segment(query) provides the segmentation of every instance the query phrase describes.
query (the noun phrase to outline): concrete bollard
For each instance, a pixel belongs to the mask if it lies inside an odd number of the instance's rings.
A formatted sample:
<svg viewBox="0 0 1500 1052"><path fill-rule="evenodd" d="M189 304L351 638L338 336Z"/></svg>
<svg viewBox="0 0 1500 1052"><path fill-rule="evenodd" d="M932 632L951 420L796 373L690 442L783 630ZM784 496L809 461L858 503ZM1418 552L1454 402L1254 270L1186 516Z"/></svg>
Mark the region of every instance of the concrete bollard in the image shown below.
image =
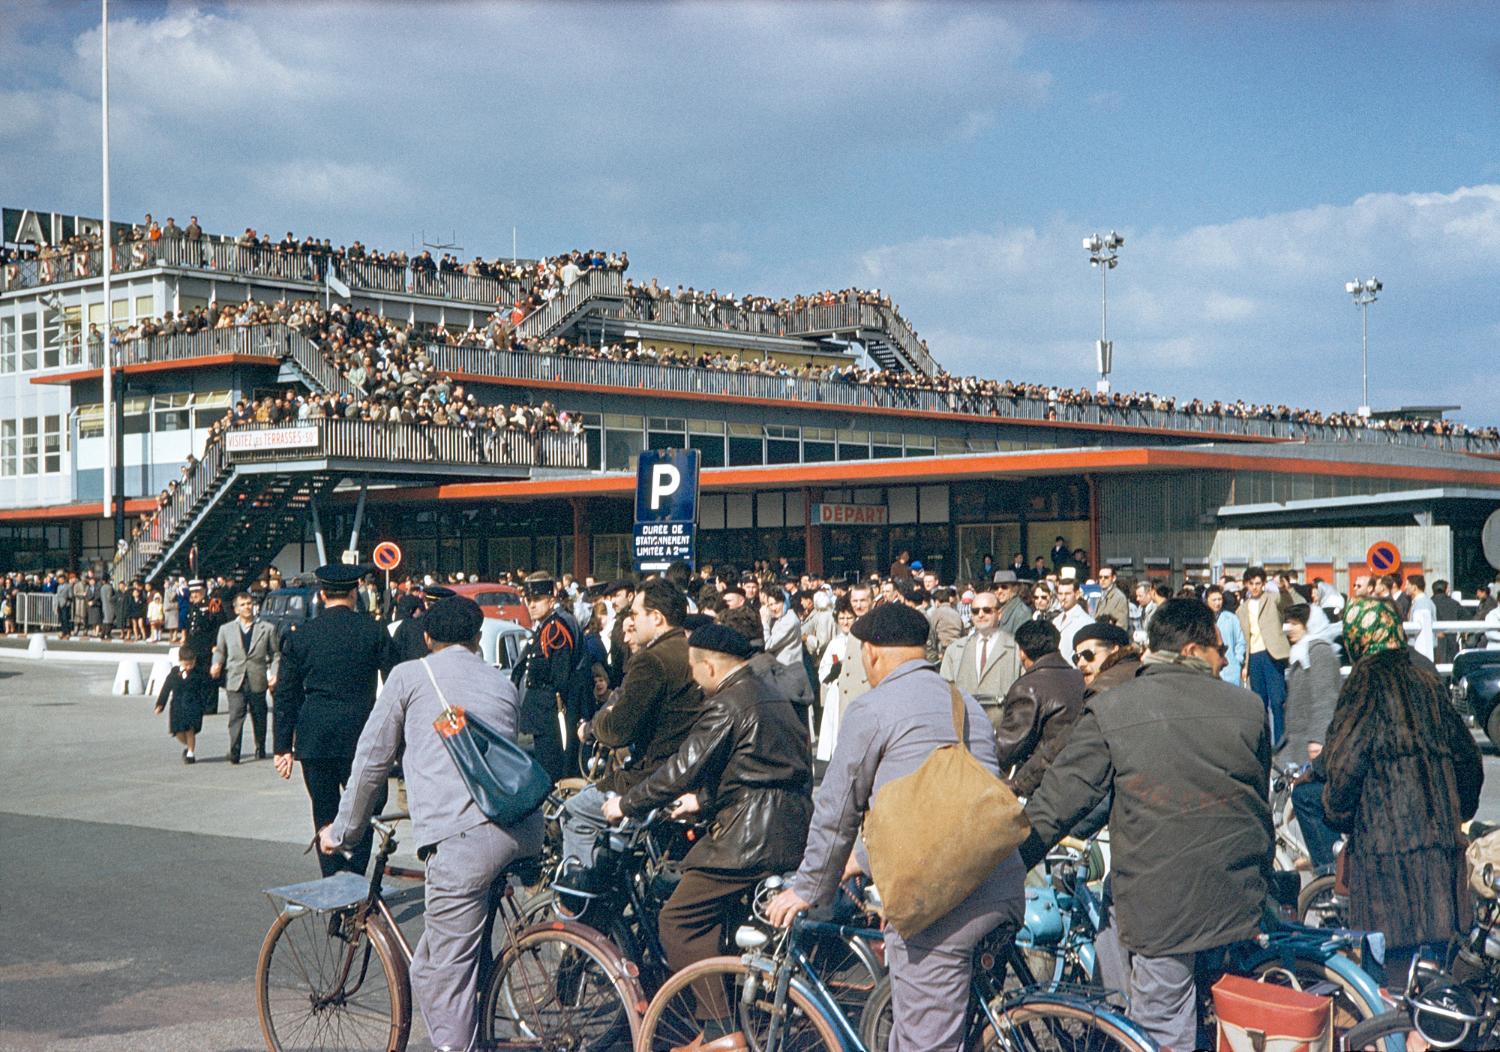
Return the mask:
<svg viewBox="0 0 1500 1052"><path fill-rule="evenodd" d="M152 664L149 680L146 686L146 693L152 696L158 695L166 679L175 663L164 657L158 657Z"/></svg>
<svg viewBox="0 0 1500 1052"><path fill-rule="evenodd" d="M41 633L33 633L29 635L28 649L27 654L30 659L40 660L45 657L47 650L46 636Z"/></svg>
<svg viewBox="0 0 1500 1052"><path fill-rule="evenodd" d="M125 695L132 694L139 695L143 693L143 687L140 674L139 664L133 660L128 659L120 661L112 689L112 693L118 695Z"/></svg>

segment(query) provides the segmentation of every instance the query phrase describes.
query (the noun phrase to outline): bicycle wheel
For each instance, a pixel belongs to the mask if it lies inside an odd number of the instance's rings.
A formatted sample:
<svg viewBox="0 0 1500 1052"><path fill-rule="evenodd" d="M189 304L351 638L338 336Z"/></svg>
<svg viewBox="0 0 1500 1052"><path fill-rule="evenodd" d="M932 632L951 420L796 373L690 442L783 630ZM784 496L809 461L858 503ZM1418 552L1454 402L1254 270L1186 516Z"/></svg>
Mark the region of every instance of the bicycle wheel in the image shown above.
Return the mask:
<svg viewBox="0 0 1500 1052"><path fill-rule="evenodd" d="M1401 1045L1405 1046L1407 1035L1416 1034L1409 1011L1395 1009L1362 1022L1345 1033L1341 1047L1352 1052L1384 1052L1384 1041L1389 1038L1398 1037L1402 1039Z"/></svg>
<svg viewBox="0 0 1500 1052"><path fill-rule="evenodd" d="M360 924L354 907L329 914L289 908L277 917L263 942L256 968L257 1006L262 1034L272 1052L317 1052L385 1050L399 1052L406 1047L411 1017L410 990L403 961L400 965L377 921Z"/></svg>
<svg viewBox="0 0 1500 1052"><path fill-rule="evenodd" d="M566 928L546 926L523 930L501 955L481 1000L480 1036L492 1048L566 1049L570 1052L629 1051L639 1024L641 997L624 962L602 944Z"/></svg>
<svg viewBox="0 0 1500 1052"><path fill-rule="evenodd" d="M979 1045L981 1052L1011 1052L1018 1049L1027 1052L1155 1052L1156 1046L1129 1021L1102 1007L1051 999L1039 994L998 1011L999 1034L993 1025L986 1026Z"/></svg>
<svg viewBox="0 0 1500 1052"><path fill-rule="evenodd" d="M1334 893L1335 875L1326 874L1315 878L1304 887L1299 894L1297 906L1298 922L1309 927L1322 928L1343 928L1346 902Z"/></svg>
<svg viewBox="0 0 1500 1052"><path fill-rule="evenodd" d="M829 932L818 934L807 947L806 952L813 971L828 988L842 1012L853 1026L858 1027L865 1005L886 973L884 966L874 949L863 937Z"/></svg>
<svg viewBox="0 0 1500 1052"><path fill-rule="evenodd" d="M671 977L653 999L642 1022L637 1049L641 1052L666 1052L690 1043L703 1032L703 1016L731 1018L744 1034L751 1049L762 1050L770 1046L775 976L747 965L738 957L717 957L694 963ZM788 990L784 1014L775 1017L780 1029L776 1044L777 1052L840 1052L841 1042L823 1011L794 987ZM700 998L713 1001L699 1012Z"/></svg>
<svg viewBox="0 0 1500 1052"><path fill-rule="evenodd" d="M1371 1005L1349 981L1323 961L1311 958L1296 957L1289 970L1279 958L1265 961L1253 967L1248 974L1250 978L1285 986L1294 986L1305 991L1331 997L1333 1004L1333 1020L1336 1037L1355 1025L1385 1011L1385 1004Z"/></svg>

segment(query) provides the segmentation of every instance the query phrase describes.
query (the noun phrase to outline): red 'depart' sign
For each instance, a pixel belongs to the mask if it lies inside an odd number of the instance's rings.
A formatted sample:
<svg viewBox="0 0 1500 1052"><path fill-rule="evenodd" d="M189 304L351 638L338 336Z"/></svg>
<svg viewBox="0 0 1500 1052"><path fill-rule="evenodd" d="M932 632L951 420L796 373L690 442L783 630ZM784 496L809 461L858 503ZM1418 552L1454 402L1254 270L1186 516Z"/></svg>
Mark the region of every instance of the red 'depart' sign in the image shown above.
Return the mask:
<svg viewBox="0 0 1500 1052"><path fill-rule="evenodd" d="M884 505L873 505L822 503L815 503L813 507L812 522L816 525L858 525L873 526L886 525L888 521L888 507Z"/></svg>

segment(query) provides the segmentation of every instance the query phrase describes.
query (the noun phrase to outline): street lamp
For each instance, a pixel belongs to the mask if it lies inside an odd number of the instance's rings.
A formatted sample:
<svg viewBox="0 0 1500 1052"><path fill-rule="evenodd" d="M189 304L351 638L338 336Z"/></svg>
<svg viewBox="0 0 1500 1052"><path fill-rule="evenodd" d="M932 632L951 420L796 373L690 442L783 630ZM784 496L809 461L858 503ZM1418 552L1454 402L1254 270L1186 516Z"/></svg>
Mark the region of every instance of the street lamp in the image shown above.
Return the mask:
<svg viewBox="0 0 1500 1052"><path fill-rule="evenodd" d="M1346 283L1345 289L1353 298L1354 304L1362 309L1362 370L1363 376L1362 403L1358 411L1360 416L1368 418L1371 413L1368 384L1368 306L1376 300L1384 285L1377 279L1372 277L1362 282L1357 280Z"/></svg>
<svg viewBox="0 0 1500 1052"><path fill-rule="evenodd" d="M1112 344L1107 338L1107 272L1118 265L1118 250L1125 242L1124 237L1112 230L1107 235L1101 236L1096 233L1083 240L1083 246L1090 255L1090 265L1099 268L1101 275L1101 336L1097 344L1097 364L1100 378L1096 387L1100 394L1107 394L1111 388L1108 378L1112 368Z"/></svg>

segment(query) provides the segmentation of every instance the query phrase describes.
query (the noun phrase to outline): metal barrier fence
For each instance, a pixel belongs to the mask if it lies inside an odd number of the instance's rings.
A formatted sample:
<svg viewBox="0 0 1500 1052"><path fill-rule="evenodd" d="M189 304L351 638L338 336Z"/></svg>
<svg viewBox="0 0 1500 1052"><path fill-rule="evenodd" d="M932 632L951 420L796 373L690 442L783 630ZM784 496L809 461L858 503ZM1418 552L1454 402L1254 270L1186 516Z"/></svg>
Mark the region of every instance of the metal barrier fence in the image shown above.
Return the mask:
<svg viewBox="0 0 1500 1052"><path fill-rule="evenodd" d="M17 607L15 619L22 632L27 632L37 629L60 628L59 607L59 597L58 593L30 592L17 592L16 597Z"/></svg>

